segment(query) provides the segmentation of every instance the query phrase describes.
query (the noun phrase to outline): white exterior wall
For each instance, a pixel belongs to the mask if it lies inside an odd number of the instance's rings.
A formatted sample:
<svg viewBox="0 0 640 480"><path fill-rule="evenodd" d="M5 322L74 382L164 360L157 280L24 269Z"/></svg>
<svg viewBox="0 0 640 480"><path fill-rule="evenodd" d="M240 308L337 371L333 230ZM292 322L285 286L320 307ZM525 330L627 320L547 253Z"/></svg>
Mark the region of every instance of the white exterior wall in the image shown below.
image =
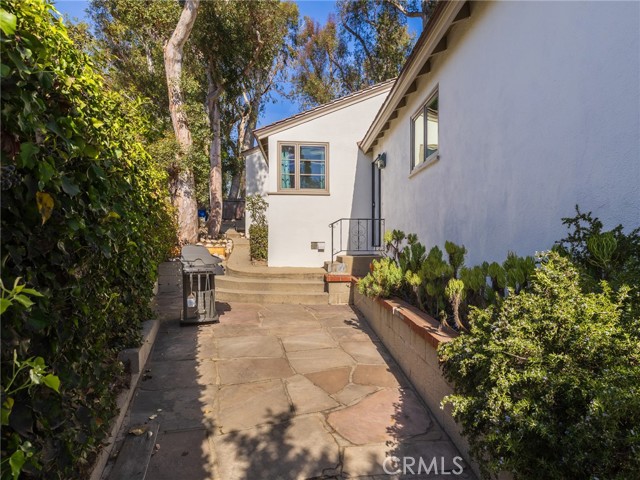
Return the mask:
<svg viewBox="0 0 640 480"><path fill-rule="evenodd" d="M504 260L509 249L523 256L549 248L567 232L560 218L573 216L575 204L601 218L607 229L621 223L629 229L640 225L640 3L636 2L473 2L471 18L453 27L448 39L448 49L432 59L432 72L420 78L417 91L408 97L408 102L374 150L374 154L387 152L387 166L382 173L382 214L388 230L395 228L415 233L428 248L450 240L468 247L468 266L487 260ZM439 91L439 161L409 178L410 162L410 118L438 85Z"/></svg>
<svg viewBox="0 0 640 480"><path fill-rule="evenodd" d="M268 266L320 267L327 261L331 260L331 235L329 224L340 218L371 217L371 161L359 151L357 143L364 135L387 95L388 89L378 95L270 136L269 143L270 172L267 183L269 208L268 208L269 242ZM328 166L329 178L329 195L281 194L277 193L278 159L277 145L278 141L285 142L329 142ZM325 242L325 252L319 252L310 248L311 242ZM354 195L358 183L358 195Z"/></svg>
<svg viewBox="0 0 640 480"><path fill-rule="evenodd" d="M260 149L254 149L245 154L246 195L246 197L256 194L266 197L267 191L266 187L269 169ZM251 224L251 216L245 205L245 235L249 238L249 228Z"/></svg>

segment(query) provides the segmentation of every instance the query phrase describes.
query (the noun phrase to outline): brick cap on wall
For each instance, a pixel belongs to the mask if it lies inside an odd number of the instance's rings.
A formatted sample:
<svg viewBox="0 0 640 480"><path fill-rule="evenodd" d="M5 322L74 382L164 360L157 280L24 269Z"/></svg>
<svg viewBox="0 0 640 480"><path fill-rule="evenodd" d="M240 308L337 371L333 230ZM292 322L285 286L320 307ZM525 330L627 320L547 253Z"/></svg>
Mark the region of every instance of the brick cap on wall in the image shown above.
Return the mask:
<svg viewBox="0 0 640 480"><path fill-rule="evenodd" d="M395 316L399 318L414 332L436 349L440 343L448 342L459 335L457 332L449 327L442 328L439 321L424 312L402 300L396 297L386 299L380 298L373 299L385 309L392 312ZM353 284L356 285L358 279L352 278Z"/></svg>

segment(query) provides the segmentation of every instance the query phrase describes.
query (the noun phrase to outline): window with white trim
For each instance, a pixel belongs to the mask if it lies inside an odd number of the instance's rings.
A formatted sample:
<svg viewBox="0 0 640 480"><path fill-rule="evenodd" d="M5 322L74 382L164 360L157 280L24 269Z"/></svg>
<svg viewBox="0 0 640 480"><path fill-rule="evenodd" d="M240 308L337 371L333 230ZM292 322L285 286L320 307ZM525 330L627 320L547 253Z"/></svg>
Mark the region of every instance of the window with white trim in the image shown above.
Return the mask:
<svg viewBox="0 0 640 480"><path fill-rule="evenodd" d="M328 144L322 143L278 142L279 161L279 175L278 192L320 193L328 192Z"/></svg>
<svg viewBox="0 0 640 480"><path fill-rule="evenodd" d="M424 163L433 161L438 158L439 139L438 138L439 114L439 100L438 89L430 96L428 100L414 116L411 120L412 148L411 158L412 162L411 167L412 170Z"/></svg>

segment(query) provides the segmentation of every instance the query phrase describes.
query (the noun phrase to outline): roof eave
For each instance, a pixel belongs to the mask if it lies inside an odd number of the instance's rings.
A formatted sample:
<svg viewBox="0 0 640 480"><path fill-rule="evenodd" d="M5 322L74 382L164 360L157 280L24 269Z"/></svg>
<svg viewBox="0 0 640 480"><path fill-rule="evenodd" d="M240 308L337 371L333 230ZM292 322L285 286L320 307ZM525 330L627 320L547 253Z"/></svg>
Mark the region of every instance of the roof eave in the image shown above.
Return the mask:
<svg viewBox="0 0 640 480"><path fill-rule="evenodd" d="M394 78L354 93L319 106L257 129L253 133L259 144L262 139L279 132L307 122L312 120L374 97L389 91L395 81Z"/></svg>
<svg viewBox="0 0 640 480"><path fill-rule="evenodd" d="M385 125L406 95L412 92L413 83L419 75L423 67L432 55L455 21L463 7L469 3L465 0L441 1L436 8L427 28L420 37L391 90L360 144L362 151L366 153L370 151Z"/></svg>

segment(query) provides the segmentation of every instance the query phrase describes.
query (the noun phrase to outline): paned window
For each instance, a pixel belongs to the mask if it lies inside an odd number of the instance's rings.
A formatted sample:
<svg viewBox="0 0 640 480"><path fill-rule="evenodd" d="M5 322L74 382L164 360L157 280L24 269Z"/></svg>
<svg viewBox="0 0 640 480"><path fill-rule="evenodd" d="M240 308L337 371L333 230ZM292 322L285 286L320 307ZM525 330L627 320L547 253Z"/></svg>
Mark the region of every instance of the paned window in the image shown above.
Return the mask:
<svg viewBox="0 0 640 480"><path fill-rule="evenodd" d="M302 143L291 143L285 142L278 145L280 158L279 171L279 181L278 190L284 192L297 192L295 191L314 193L328 191L327 177L328 149L328 144Z"/></svg>

